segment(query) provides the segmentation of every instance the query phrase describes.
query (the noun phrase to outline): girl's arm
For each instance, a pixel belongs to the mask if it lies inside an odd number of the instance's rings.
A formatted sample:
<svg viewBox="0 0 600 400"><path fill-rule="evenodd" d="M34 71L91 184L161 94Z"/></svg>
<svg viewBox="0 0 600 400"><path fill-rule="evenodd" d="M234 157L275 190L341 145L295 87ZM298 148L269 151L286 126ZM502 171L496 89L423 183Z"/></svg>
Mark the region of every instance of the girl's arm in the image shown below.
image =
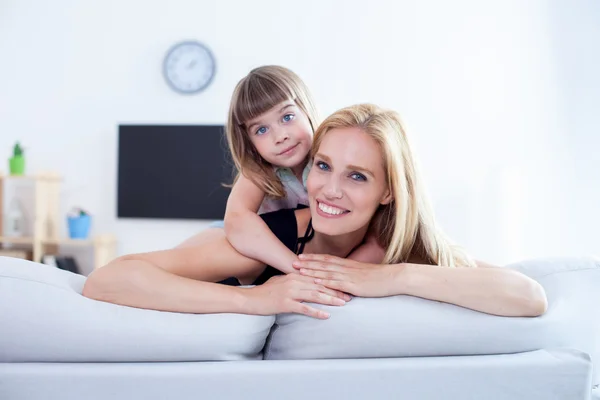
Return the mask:
<svg viewBox="0 0 600 400"><path fill-rule="evenodd" d="M264 264L236 253L222 233L187 242L186 246L173 249L120 257L92 272L85 282L82 294L87 298L133 307L173 312L196 313L236 313L268 315L284 312L296 312L318 318L327 318L326 314L301 302L308 301L331 305L343 305L344 301L331 295L336 292L317 285L310 279L294 274L284 279L272 279L263 285L250 288L235 287L212 283L234 276L243 281L253 281L264 269Z"/></svg>
<svg viewBox="0 0 600 400"><path fill-rule="evenodd" d="M296 255L283 244L273 233L257 213L264 198L264 192L249 179L241 175L233 187L228 199L224 222L227 238L235 249L245 256L260 261L285 273L295 272L292 263L297 259Z"/></svg>

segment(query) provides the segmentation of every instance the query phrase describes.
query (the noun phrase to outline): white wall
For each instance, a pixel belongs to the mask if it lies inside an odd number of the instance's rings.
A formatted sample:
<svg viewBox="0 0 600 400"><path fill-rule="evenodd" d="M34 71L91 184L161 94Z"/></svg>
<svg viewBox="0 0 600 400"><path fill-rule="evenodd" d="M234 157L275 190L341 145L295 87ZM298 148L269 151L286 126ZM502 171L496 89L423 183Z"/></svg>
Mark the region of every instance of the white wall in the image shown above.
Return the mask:
<svg viewBox="0 0 600 400"><path fill-rule="evenodd" d="M119 254L170 247L205 227L208 221L120 220L116 218L116 171L117 127L119 123L223 123L234 84L254 66L273 63L288 66L300 74L312 89L324 115L354 102L374 102L401 111L411 131L439 218L448 233L478 256L498 264L535 256L600 253L600 242L595 236L600 220L600 200L597 110L600 103L600 4L596 1L548 2L496 1L306 1L291 3L274 0L236 1L59 1L55 2L4 0L0 7L0 158L6 159L16 138L26 145L29 172L52 169L65 175L63 211L81 204L95 215L95 232L110 231L119 235ZM161 62L167 48L179 40L193 38L209 44L218 59L217 77L208 90L195 97L179 96L168 89L161 76Z"/></svg>

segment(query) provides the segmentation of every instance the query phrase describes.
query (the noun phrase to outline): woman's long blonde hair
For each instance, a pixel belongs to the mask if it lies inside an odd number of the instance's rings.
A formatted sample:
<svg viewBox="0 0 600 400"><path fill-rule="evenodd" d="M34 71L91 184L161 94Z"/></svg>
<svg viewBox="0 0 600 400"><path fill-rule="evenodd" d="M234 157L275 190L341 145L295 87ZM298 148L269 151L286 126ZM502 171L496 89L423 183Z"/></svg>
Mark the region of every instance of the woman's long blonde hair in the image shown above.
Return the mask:
<svg viewBox="0 0 600 400"><path fill-rule="evenodd" d="M311 95L306 85L295 73L285 67L269 65L255 68L237 84L231 99L227 123L225 131L228 144L237 171L237 175L234 181L242 174L251 180L269 196L277 199L287 196L282 183L273 170L273 166L262 158L255 148L251 141L245 125L248 121L257 117L285 101L293 101L306 115L310 122L313 132L319 124L318 115Z"/></svg>
<svg viewBox="0 0 600 400"><path fill-rule="evenodd" d="M388 187L392 193L393 199L390 203L379 207L371 222L372 231L376 234L382 247L387 249L383 263L393 263L408 262L411 256L417 255L431 264L450 267L463 266L474 266L474 262L460 247L453 245L436 224L432 207L429 202L400 116L394 111L386 110L371 104L361 104L341 109L325 119L315 133L311 155L315 154L328 130L339 128L359 128L375 140L381 148Z"/></svg>

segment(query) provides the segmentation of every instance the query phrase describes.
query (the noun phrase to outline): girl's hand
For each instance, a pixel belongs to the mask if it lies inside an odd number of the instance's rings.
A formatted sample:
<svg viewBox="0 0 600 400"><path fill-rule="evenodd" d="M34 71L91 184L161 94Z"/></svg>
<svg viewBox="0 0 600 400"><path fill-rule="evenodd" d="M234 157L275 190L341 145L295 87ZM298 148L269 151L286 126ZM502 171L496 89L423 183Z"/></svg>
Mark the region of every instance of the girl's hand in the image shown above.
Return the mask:
<svg viewBox="0 0 600 400"><path fill-rule="evenodd" d="M338 297L337 291L325 287L325 286L315 283L314 279L296 274L287 274L289 275L276 276L270 279L264 284L247 289L243 289L247 299L248 313L258 315L273 315L281 313L297 313L320 319L325 319L329 318L329 313L302 303L308 302L334 306L341 306L345 304L345 301Z"/></svg>
<svg viewBox="0 0 600 400"><path fill-rule="evenodd" d="M312 254L301 254L298 261L293 264L299 271L301 275L313 278L315 283L330 288L362 297L384 297L399 294L397 281L402 271L402 265L385 265L364 263L328 255Z"/></svg>

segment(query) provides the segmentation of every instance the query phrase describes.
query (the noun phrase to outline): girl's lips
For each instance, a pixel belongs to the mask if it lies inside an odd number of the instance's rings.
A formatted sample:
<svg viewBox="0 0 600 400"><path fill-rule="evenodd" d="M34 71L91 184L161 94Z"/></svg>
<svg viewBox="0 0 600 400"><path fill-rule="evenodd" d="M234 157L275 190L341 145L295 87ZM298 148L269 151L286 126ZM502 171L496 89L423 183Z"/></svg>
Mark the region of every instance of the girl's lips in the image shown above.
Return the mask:
<svg viewBox="0 0 600 400"><path fill-rule="evenodd" d="M290 147L279 153L278 154L279 156L284 155L288 155L290 154L297 148L298 144L295 145Z"/></svg>

